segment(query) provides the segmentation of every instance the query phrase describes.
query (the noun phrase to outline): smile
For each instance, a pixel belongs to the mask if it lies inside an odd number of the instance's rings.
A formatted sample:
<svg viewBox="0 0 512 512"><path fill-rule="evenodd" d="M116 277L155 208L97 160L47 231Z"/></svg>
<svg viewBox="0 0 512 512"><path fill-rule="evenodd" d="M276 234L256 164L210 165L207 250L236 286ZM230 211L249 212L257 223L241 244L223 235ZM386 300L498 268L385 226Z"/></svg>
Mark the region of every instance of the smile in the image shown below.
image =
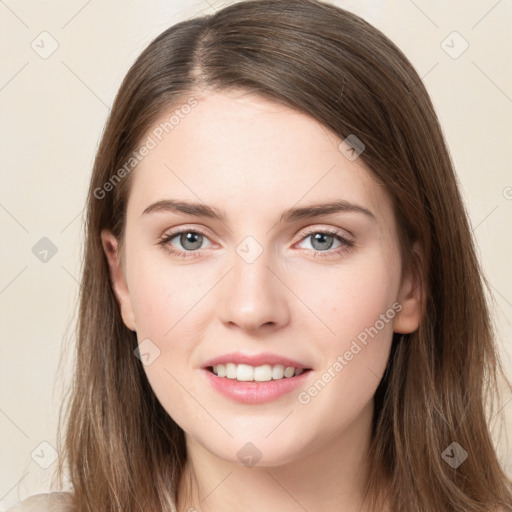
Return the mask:
<svg viewBox="0 0 512 512"><path fill-rule="evenodd" d="M307 369L301 368L296 368L292 366L286 366L279 364L274 365L266 364L258 366L253 366L246 364L225 363L227 364L220 364L207 368L219 377L223 377L243 382L255 381L258 382L265 382L273 380L280 380L286 378L290 378L302 374Z"/></svg>
<svg viewBox="0 0 512 512"><path fill-rule="evenodd" d="M202 374L206 379L207 383L217 392L232 401L245 404L261 404L287 397L295 397L297 388L305 386L313 372L309 369L297 369L280 365L263 365L256 367L242 364L238 365L233 364L234 368L229 365L233 363L226 363L219 369L219 365L215 365L217 372L227 372L226 366L230 372L237 371L236 375L240 371L242 377L250 380L239 380L234 377L216 375L212 367L202 368ZM283 374L283 377L275 379L267 379L271 372L275 369L277 375ZM260 378L259 372L265 373L266 381L258 381L254 379L256 372L256 378ZM293 369L293 376L285 377L291 374ZM263 366L264 370L257 370Z"/></svg>

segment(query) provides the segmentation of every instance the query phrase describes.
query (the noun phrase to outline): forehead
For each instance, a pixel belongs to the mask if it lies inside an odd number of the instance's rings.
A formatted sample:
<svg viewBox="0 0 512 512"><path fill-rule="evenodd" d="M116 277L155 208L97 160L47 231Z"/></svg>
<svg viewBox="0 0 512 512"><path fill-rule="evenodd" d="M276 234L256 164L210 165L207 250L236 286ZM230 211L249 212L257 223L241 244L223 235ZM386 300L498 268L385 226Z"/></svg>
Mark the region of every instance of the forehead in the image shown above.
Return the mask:
<svg viewBox="0 0 512 512"><path fill-rule="evenodd" d="M274 216L296 204L343 200L356 203L374 212L388 222L392 214L390 202L385 190L377 184L361 159L349 160L339 148L342 139L316 120L306 114L246 92L218 92L202 96L194 96L196 103L193 108L180 110L180 103L168 108L147 132L141 142L153 146L134 170L129 208L139 215L151 203L169 197L210 204L226 211L228 216L250 211L268 212Z"/></svg>

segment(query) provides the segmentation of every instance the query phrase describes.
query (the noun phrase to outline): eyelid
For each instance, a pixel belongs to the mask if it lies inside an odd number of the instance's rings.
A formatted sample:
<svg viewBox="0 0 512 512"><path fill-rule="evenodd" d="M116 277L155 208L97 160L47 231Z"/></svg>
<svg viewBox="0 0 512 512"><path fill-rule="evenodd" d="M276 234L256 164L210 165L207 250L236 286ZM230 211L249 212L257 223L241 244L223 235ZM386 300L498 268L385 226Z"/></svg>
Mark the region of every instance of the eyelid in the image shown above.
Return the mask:
<svg viewBox="0 0 512 512"><path fill-rule="evenodd" d="M160 238L164 238L169 236L174 235L180 234L184 232L196 232L206 237L211 238L210 232L207 228L199 227L192 225L180 225L173 228L166 229Z"/></svg>
<svg viewBox="0 0 512 512"><path fill-rule="evenodd" d="M355 243L355 236L348 230L332 226L328 226L317 224L318 225L309 226L301 230L298 235L299 237L299 242L304 237L312 234L318 232L328 232L331 234L339 236L347 240ZM348 233L347 237L344 233Z"/></svg>

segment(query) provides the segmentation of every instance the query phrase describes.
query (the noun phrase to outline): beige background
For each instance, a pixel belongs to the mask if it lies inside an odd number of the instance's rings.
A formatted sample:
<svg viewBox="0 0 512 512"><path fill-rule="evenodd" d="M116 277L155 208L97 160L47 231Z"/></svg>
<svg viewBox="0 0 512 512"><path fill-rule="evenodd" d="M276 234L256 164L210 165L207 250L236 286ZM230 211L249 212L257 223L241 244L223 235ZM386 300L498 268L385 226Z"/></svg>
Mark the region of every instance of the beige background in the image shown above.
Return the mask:
<svg viewBox="0 0 512 512"><path fill-rule="evenodd" d="M68 381L73 344L73 326L80 275L82 211L95 152L112 100L128 68L146 45L157 35L172 24L200 13L212 13L228 2L171 0L134 1L64 0L49 2L0 0L0 38L2 53L0 74L1 154L0 224L2 240L0 284L1 337L0 382L0 512L28 495L49 490L49 477L55 466L51 464L63 384ZM424 80L434 102L454 160L484 269L493 288L495 317L500 336L500 349L508 375L512 377L512 274L510 270L512 251L512 136L512 40L509 36L512 13L511 0L454 1L398 0L339 1L333 2L358 14L382 30L405 52ZM44 264L31 250L44 236L51 240L58 251ZM506 391L502 401L509 431L512 425L512 395ZM498 451L509 472L512 468L512 455L506 453L501 443ZM57 373L62 347L70 349ZM58 48L52 55L45 55L58 43ZM469 48L457 56L467 43Z"/></svg>

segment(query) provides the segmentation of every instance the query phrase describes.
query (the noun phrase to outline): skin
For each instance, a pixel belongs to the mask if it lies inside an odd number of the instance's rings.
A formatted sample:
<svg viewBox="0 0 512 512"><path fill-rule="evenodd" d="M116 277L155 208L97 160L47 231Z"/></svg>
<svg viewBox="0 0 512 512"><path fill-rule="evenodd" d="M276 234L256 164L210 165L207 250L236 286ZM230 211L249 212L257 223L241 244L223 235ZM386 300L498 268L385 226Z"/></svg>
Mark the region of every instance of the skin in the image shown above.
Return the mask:
<svg viewBox="0 0 512 512"><path fill-rule="evenodd" d="M186 476L179 487L179 511L196 510L217 512L275 510L280 512L334 510L342 504L346 512L359 510L373 408L373 397L388 360L393 332L407 333L416 330L420 321L420 285L411 274L402 274L395 218L387 191L376 183L360 158L350 162L338 148L341 139L309 116L245 92L235 91L195 96L200 103L135 168L127 209L126 236L122 247L107 229L101 234L124 324L137 333L139 343L148 337L161 353L144 371L160 403L186 433L188 456L187 469L194 469L200 486L190 495L185 495ZM257 405L237 403L219 394L205 380L201 367L208 359L236 350L252 354L268 351L298 359L312 369L302 388L271 402ZM308 388L348 349L356 336L374 323L395 303L401 304L401 309L306 406L296 396ZM349 200L373 212L375 219L360 213L343 212L279 224L279 217L288 208L342 199ZM204 203L225 210L226 222L167 211L142 214L151 203L168 198ZM157 243L176 226L205 233L196 256L183 258L169 253L171 246L184 252L192 245L178 235L164 246ZM235 250L248 235L254 238L262 249L261 255L249 264ZM314 242L314 233L328 228L354 241L355 245L338 254L341 242L328 236L323 244ZM263 455L254 467L246 467L236 455L247 442L253 443ZM156 124L169 118L173 106ZM122 266L119 248L125 252Z"/></svg>

